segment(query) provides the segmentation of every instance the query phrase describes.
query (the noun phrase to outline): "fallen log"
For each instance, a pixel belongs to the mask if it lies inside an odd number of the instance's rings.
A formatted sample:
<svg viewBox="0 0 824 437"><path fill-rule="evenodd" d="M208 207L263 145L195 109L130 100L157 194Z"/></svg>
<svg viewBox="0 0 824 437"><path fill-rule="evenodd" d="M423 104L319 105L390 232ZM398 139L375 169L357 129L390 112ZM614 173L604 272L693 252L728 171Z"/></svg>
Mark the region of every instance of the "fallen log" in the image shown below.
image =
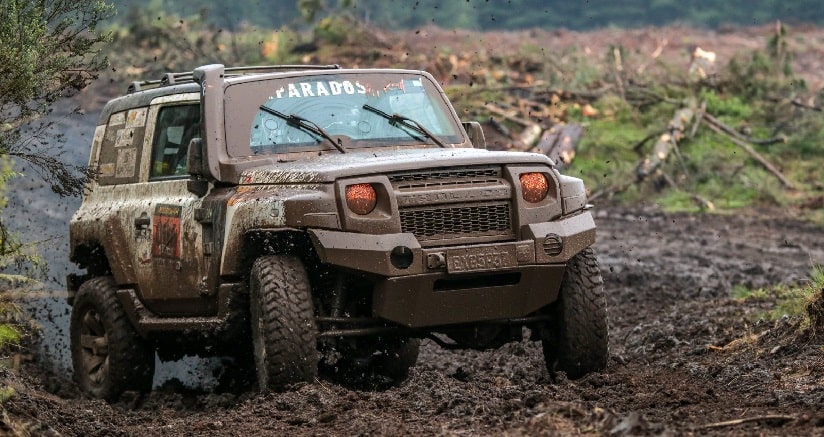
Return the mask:
<svg viewBox="0 0 824 437"><path fill-rule="evenodd" d="M493 117L490 117L489 120L490 125L501 134L511 140L512 136L511 131L503 124Z"/></svg>
<svg viewBox="0 0 824 437"><path fill-rule="evenodd" d="M515 142L518 149L523 150L528 150L536 144L540 138L541 134L543 130L538 124L531 124L526 126L518 137Z"/></svg>
<svg viewBox="0 0 824 437"><path fill-rule="evenodd" d="M577 146L584 132L583 126L574 122L573 124L558 124L544 131L539 142L531 151L544 154L554 161L559 168L563 168L570 165L575 156Z"/></svg>
<svg viewBox="0 0 824 437"><path fill-rule="evenodd" d="M639 162L636 167L636 177L637 181L643 181L650 175L654 173L661 167L675 147L677 147L677 142L684 137L684 133L687 125L692 121L695 115L695 101L691 100L688 107L678 109L673 117L670 121L664 133L660 135L656 141L650 154Z"/></svg>
<svg viewBox="0 0 824 437"><path fill-rule="evenodd" d="M486 110L493 114L498 115L505 119L519 124L526 127L535 124L535 123L531 121L517 116L517 111L507 111L492 103L486 103L485 106Z"/></svg>

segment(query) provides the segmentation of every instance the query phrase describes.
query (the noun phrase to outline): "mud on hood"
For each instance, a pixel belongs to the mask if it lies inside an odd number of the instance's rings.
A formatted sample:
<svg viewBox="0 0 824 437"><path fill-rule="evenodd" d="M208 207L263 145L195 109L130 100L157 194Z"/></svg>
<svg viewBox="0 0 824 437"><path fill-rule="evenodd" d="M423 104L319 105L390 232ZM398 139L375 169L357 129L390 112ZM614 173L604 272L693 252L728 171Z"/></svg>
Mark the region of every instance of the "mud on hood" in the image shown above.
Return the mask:
<svg viewBox="0 0 824 437"><path fill-rule="evenodd" d="M421 149L360 152L351 152L344 154L327 154L308 159L264 165L243 170L239 178L239 184L293 184L333 182L336 178L374 174L379 174L428 168L438 168L458 166L489 164L553 164L545 155L529 153L511 152L501 152L463 148L451 148L447 149Z"/></svg>

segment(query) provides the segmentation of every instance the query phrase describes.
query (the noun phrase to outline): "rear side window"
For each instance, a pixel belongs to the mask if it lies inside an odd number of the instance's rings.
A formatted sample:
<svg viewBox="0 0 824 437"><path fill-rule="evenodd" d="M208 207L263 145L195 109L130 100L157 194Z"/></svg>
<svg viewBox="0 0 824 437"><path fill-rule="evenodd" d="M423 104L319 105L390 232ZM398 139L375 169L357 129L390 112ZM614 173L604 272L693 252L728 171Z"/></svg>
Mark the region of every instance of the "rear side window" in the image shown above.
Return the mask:
<svg viewBox="0 0 824 437"><path fill-rule="evenodd" d="M102 140L97 170L98 174L98 182L102 185L108 185L137 182L139 177L141 150L144 138L148 108L145 106L111 114L108 121L104 136Z"/></svg>
<svg viewBox="0 0 824 437"><path fill-rule="evenodd" d="M200 108L198 104L188 104L163 107L159 110L152 143L150 179L183 177L187 175L187 155L189 142L194 138L200 137Z"/></svg>

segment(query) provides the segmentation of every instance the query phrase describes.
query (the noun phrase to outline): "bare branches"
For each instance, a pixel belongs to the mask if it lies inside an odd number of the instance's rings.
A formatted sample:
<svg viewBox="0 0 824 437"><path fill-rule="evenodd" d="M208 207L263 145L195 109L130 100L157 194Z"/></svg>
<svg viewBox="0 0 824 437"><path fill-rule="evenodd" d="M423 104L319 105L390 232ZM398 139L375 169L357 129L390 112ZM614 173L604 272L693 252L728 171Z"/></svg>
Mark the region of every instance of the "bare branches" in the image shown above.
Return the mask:
<svg viewBox="0 0 824 437"><path fill-rule="evenodd" d="M109 39L109 34L95 31L98 23L112 14L113 8L102 0L77 2L62 0L48 2L38 1L11 0L4 3L0 25L0 155L17 157L30 164L55 192L63 196L79 194L88 175L84 168L68 165L61 160L60 136L47 134L48 123L35 126L43 116L49 113L53 104L80 91L97 77L97 73L107 65L106 59L98 57L98 46Z"/></svg>
<svg viewBox="0 0 824 437"><path fill-rule="evenodd" d="M699 427L698 429L715 429L735 426L752 422L759 422L778 423L783 424L797 419L795 418L797 417L785 415L764 415L762 416L758 416L711 423Z"/></svg>
<svg viewBox="0 0 824 437"><path fill-rule="evenodd" d="M763 145L767 145L779 143L783 143L787 141L786 137L780 136L764 139L757 139L741 134L736 130L728 126L710 114L704 112L703 118L709 123L720 129L724 134L752 144Z"/></svg>
<svg viewBox="0 0 824 437"><path fill-rule="evenodd" d="M723 135L730 139L734 143L743 149L766 169L771 173L787 188L794 189L794 185L786 179L782 173L774 166L756 151L746 142L736 137L727 134L719 127L712 123L707 123L707 126L716 133Z"/></svg>
<svg viewBox="0 0 824 437"><path fill-rule="evenodd" d="M797 99L793 99L789 102L793 105L800 108L812 110L818 112L822 112L824 109L823 110L821 106L818 106L811 104L806 103L801 101Z"/></svg>

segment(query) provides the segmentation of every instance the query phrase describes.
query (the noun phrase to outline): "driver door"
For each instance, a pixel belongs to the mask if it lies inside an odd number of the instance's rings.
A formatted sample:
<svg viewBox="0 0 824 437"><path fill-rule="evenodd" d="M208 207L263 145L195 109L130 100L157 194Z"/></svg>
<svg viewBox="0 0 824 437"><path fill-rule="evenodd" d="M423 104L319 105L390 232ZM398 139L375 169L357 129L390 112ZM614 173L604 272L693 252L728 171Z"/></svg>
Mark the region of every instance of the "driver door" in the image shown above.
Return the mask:
<svg viewBox="0 0 824 437"><path fill-rule="evenodd" d="M200 113L199 100L180 101L179 95L173 101L167 102L162 98L154 100L149 109L143 162L147 164L140 170L148 172L148 179L134 194L134 237L136 246L134 263L139 296L144 305L153 312L166 315L203 315L216 313L216 300L203 293L203 275L205 271L201 224L194 219L194 210L200 206L202 199L187 190L186 156L190 139L200 136Z"/></svg>

